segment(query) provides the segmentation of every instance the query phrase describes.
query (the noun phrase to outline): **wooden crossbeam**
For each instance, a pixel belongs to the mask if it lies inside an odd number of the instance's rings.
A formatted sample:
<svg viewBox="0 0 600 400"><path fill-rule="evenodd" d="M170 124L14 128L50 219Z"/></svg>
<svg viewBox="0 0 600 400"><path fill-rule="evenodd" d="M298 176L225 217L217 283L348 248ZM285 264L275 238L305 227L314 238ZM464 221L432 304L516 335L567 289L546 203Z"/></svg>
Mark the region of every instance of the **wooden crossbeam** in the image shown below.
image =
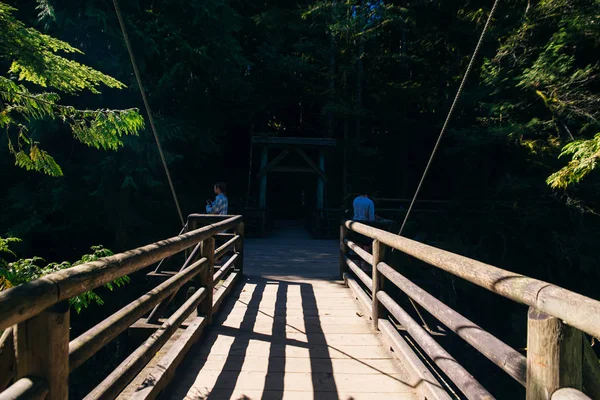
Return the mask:
<svg viewBox="0 0 600 400"><path fill-rule="evenodd" d="M327 177L324 171L319 168L314 162L306 153L303 149L298 148L294 148L295 152L301 156L306 162L321 178L325 182L327 181Z"/></svg>
<svg viewBox="0 0 600 400"><path fill-rule="evenodd" d="M290 149L285 149L280 153L269 163L262 169L258 172L257 176L260 180L264 175L275 167L290 153Z"/></svg>

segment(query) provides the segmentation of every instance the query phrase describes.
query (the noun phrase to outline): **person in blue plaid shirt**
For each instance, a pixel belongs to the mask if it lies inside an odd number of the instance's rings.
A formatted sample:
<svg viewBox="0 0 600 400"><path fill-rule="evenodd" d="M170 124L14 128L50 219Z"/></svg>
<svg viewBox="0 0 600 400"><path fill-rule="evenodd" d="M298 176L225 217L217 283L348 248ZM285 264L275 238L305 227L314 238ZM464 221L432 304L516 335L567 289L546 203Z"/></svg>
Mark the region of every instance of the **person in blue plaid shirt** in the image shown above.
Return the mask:
<svg viewBox="0 0 600 400"><path fill-rule="evenodd" d="M214 193L216 194L216 198L214 202L207 200L206 211L209 214L228 215L228 200L226 196L227 187L225 183L219 182L214 185Z"/></svg>

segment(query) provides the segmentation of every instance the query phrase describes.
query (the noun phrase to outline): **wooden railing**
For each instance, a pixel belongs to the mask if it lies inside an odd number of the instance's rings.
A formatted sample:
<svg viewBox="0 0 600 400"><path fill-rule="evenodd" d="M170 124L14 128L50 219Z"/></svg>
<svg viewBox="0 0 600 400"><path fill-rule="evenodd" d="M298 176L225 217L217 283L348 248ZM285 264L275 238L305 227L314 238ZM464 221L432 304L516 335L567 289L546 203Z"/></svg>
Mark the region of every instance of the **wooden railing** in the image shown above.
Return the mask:
<svg viewBox="0 0 600 400"><path fill-rule="evenodd" d="M492 399L492 395L444 349L434 340L430 333L412 318L384 289L384 282L388 281L500 368L526 388L527 400L550 399L600 399L600 364L584 333L596 338L600 337L600 302L546 282L531 278L411 240L358 222L347 221L341 226L340 251L340 272L371 317L374 328L380 330L394 351L403 354L421 373L421 386L429 398L444 399L450 398L433 377L414 356L407 343L388 317L392 317L468 399ZM527 358L419 287L387 263L390 247L497 294L530 307L528 315ZM348 237L349 231L362 239L372 240L372 254ZM367 274L349 256L350 250L372 267L372 275Z"/></svg>
<svg viewBox="0 0 600 400"><path fill-rule="evenodd" d="M187 351L198 338L235 282L242 274L244 224L240 216L212 216L192 215L188 218L187 231L171 238L45 276L40 279L0 292L0 331L4 331L0 340L0 390L7 388L0 395L0 399L67 399L68 393L69 373L82 365L108 343L152 311L159 322L153 334L87 395L86 399L102 399L115 398L140 372L186 320L187 328L149 374L151 378L132 397L137 399L155 398L166 385ZM116 312L73 340L69 338L70 316L69 299L113 280L135 272L190 248L184 264L153 289ZM163 320L164 306L184 284L192 281L197 288L177 310ZM215 273L215 261L231 250L233 254ZM215 239L224 236L226 242L215 250ZM201 220L211 222L205 226L199 227ZM214 284L225 279L216 289ZM222 233L231 229L235 232L230 234Z"/></svg>

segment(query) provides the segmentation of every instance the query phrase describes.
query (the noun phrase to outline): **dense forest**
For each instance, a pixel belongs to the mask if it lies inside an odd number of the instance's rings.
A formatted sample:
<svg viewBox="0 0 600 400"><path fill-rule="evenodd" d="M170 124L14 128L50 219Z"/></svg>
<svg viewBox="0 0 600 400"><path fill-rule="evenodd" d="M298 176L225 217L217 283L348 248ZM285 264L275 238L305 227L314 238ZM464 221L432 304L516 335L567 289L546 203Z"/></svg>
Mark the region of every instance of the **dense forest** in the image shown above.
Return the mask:
<svg viewBox="0 0 600 400"><path fill-rule="evenodd" d="M121 8L184 215L202 210L216 180L229 184L230 212L239 213L256 205L257 181L248 178L250 165L256 170L257 154L251 152L251 135L263 135L335 138L338 146L328 157L327 208L342 208L346 197L366 185L371 194L387 198L409 198L413 195L490 10L491 1L383 0L262 1L210 0L122 0ZM419 198L446 201L443 211L415 213L405 233L455 252L597 297L596 239L600 233L598 200L600 177L595 169L600 153L600 0L505 1L501 2ZM178 233L180 224L111 1L3 0L0 4L0 129L0 181L0 236L21 238L0 244L4 259L41 257L48 262L78 259L96 245L118 252ZM454 301L469 303L468 287L453 291ZM524 319L504 330L524 330ZM294 188L283 185L278 190L295 197Z"/></svg>

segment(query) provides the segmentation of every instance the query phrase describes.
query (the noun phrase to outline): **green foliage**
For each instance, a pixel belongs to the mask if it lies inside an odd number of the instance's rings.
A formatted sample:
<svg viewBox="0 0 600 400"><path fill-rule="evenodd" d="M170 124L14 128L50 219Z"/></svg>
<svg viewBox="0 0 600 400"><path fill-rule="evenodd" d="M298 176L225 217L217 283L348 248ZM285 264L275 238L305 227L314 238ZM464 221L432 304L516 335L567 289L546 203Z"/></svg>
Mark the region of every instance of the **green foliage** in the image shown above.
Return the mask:
<svg viewBox="0 0 600 400"><path fill-rule="evenodd" d="M491 115L488 121L499 127L503 127L506 134L529 148L531 143L547 143L536 148L535 157L546 164L548 155L571 159L565 167L546 165L556 172L549 176L546 181L553 189L565 189L581 180L597 167L596 158L597 137L593 137L600 127L600 95L598 91L600 68L597 58L590 55L600 52L600 29L597 22L598 1L562 0L558 1L542 1L528 6L525 15L516 28L502 39L500 48L493 59L487 60L482 71L482 77L488 86L494 89L489 108Z"/></svg>
<svg viewBox="0 0 600 400"><path fill-rule="evenodd" d="M66 269L71 268L84 263L95 261L113 254L110 250L100 246L91 246L92 253L83 255L80 259L72 263L65 261L58 263L51 263L41 266L45 263L43 258L39 257L35 257L24 259L19 259L9 262L0 257L0 290L4 290L16 286L38 279L46 275ZM103 300L93 291L89 291L69 299L71 305L79 314L84 308L88 308L92 304L100 305L104 304ZM0 237L0 253L9 254L16 257L15 253L9 247L10 243L15 243L21 240L13 237L5 238ZM129 276L124 276L106 284L105 287L112 291L116 287L121 287L130 282Z"/></svg>
<svg viewBox="0 0 600 400"><path fill-rule="evenodd" d="M27 27L12 15L14 8L0 2L0 57L11 61L8 77L0 76L0 125L7 133L9 150L14 155L17 166L30 170L42 172L52 176L62 176L62 170L53 157L40 147L40 143L30 136L27 125L36 120L49 119L59 120L69 126L75 138L86 145L100 149L116 150L123 145L121 137L125 135L136 135L144 126L143 119L136 109L118 110L101 109L97 110L81 110L74 107L57 104L60 96L53 92L35 92L28 89L25 85L16 83L15 80L24 81L43 88L52 88L65 93L72 94L86 90L98 95L100 84L110 88L121 89L125 86L115 79L78 62L62 57L60 53L84 54L67 43ZM41 4L43 16L47 16L51 9ZM12 139L11 134L17 138Z"/></svg>
<svg viewBox="0 0 600 400"><path fill-rule="evenodd" d="M583 178L597 168L600 157L600 132L592 139L586 140L577 140L570 143L563 147L560 157L569 156L571 159L568 164L553 174L547 179L547 183L553 188L566 189L569 185L580 182Z"/></svg>

